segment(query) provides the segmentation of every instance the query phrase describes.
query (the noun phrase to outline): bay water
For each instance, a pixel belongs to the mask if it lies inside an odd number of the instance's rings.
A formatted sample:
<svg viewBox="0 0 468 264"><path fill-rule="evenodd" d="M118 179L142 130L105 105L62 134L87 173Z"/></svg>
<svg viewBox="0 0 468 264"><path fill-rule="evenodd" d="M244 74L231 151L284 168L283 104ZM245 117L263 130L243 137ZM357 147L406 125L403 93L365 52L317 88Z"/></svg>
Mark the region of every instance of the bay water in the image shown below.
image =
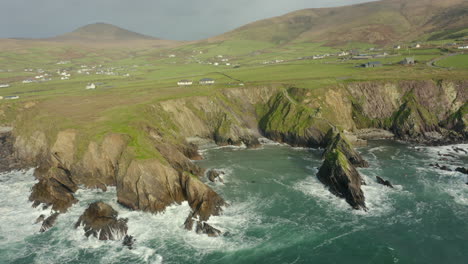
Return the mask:
<svg viewBox="0 0 468 264"><path fill-rule="evenodd" d="M33 224L40 214L50 214L50 209L32 208L28 198L31 188L35 183L32 170L0 174L0 263L233 263L468 263L468 188L466 175L456 172L443 171L428 165L435 162L454 168L468 165L468 154L454 151L455 147L468 150L468 145L436 147L417 147L392 141L375 141L359 150L372 166L358 170L368 185L362 186L369 212L352 210L345 201L334 196L315 177L321 162L321 150L297 148L276 144L268 144L257 150L227 147L203 150L205 160L197 162L202 168L222 170L224 183L204 180L229 203L222 215L211 217L208 223L222 231L222 237L213 238L184 230L183 224L191 208L185 203L168 207L164 213L154 214L131 211L117 204L115 188L109 188L107 192L80 189L75 196L79 201L65 214L60 215L55 226L46 232L39 234L40 224ZM83 229L74 229L74 224L90 203L96 201L106 201L119 212L119 217L128 218L129 233L137 239L133 250L122 246L122 241L101 241L83 236ZM374 176L380 176L392 182L394 189L378 184Z"/></svg>

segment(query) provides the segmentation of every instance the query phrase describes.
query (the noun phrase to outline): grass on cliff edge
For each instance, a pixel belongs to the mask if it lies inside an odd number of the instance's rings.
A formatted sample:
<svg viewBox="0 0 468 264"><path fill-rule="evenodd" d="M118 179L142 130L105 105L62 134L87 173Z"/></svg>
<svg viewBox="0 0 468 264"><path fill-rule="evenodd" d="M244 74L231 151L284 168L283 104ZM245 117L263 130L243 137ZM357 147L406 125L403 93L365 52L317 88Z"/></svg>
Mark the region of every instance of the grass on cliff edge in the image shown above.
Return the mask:
<svg viewBox="0 0 468 264"><path fill-rule="evenodd" d="M239 55L249 50L240 48L229 54L229 50L222 47L200 46L196 49L206 49L200 59L206 59L220 52L231 60L242 62L240 68L195 63L189 54L196 48L190 47L180 48L178 57L171 59L166 56L172 50L159 51L135 50L110 50L70 49L64 46L53 49L41 47L18 51L4 51L0 53L1 70L12 70L0 72L0 83L11 83L11 88L0 88L0 95L20 95L21 99L14 101L0 100L0 124L5 125L12 125L23 128L20 133L30 134L37 130L46 130L51 142L59 130L71 128L79 131L80 148L84 151L87 142L94 140L99 141L107 133L125 133L132 137L131 145L135 150L136 156L142 159L160 156L142 129L147 124L156 125L160 129L171 129L171 122L157 112L147 112L148 107L160 101L185 97L200 96L213 96L217 90L238 87L241 82L248 88L273 85L298 87L311 89L320 88L356 81L377 80L393 81L401 79L465 79L467 73L465 69L446 70L429 67L424 64L408 67L397 65L386 65L380 68L371 69L355 68L356 65L366 61L341 61L336 58L329 58L322 60L294 60L281 63L264 65L258 62L268 58L292 58L301 53L308 55L312 52L327 52L326 48L316 44L295 44L289 47L277 47L263 46L257 43L254 49L263 49L258 55ZM76 71L83 64L91 65L102 64L106 67L118 67L119 73L129 72L131 77L96 75L81 75L72 73L72 80L64 81L56 80L42 83L22 84L22 79L33 77L36 73L24 72L24 68L43 69L52 73L61 68ZM197 80L205 77L216 78L217 84L213 86L196 85L189 87L177 87L176 82L181 79ZM417 50L426 61L440 55L440 50ZM88 82L103 82L93 91L83 89ZM395 62L406 55L398 54L387 62ZM61 60L70 60L70 64L62 65L55 64Z"/></svg>

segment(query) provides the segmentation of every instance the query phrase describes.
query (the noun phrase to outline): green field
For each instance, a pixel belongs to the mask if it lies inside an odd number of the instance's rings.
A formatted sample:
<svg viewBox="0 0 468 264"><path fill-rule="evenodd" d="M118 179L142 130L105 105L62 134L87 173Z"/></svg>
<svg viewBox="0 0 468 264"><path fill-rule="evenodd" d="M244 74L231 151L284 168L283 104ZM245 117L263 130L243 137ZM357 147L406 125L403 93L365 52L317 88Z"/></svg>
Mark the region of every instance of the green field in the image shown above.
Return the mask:
<svg viewBox="0 0 468 264"><path fill-rule="evenodd" d="M331 87L355 81L439 79L465 79L468 67L466 55L453 56L438 62L452 70L427 66L425 62L447 55L440 49L381 50L373 52L362 46L362 53L371 54L388 53L387 58L373 58L384 63L383 67L366 69L355 67L370 60L352 60L350 56L338 57L336 53L346 50L327 47L320 43L292 43L288 45L273 46L263 42L253 41L232 41L226 42L189 44L171 49L112 49L57 46L52 47L44 46L0 51L0 84L10 84L9 88L0 88L0 96L19 95L19 100L0 100L0 122L4 125L14 124L27 130L21 133L29 134L36 130L49 131L51 135L68 127L81 131L80 141L86 142L92 139L98 140L108 132L120 132L130 135L139 158L153 157L158 155L148 144L146 137L142 135L141 124L156 118L165 118L149 111L148 106L163 100L202 95L216 95L222 89L241 87L251 88L264 86L295 87L310 89ZM52 80L25 84L21 82L46 73ZM409 56L414 57L419 63L413 66L402 66L398 62ZM215 79L217 84L209 86L198 85L198 80L208 77ZM194 80L194 85L187 87L179 87L176 82L182 79ZM69 80L61 80L58 71L67 71L71 75ZM298 59L304 57L325 54L331 55L320 59ZM97 83L97 90L85 90L87 83ZM90 74L79 73L81 69L90 69ZM60 61L67 61L66 65L56 63ZM113 72L112 76L101 72ZM16 119L20 112L22 119ZM34 106L31 111L28 105Z"/></svg>
<svg viewBox="0 0 468 264"><path fill-rule="evenodd" d="M437 65L443 67L449 68L464 69L468 69L468 54L463 54L459 55L448 57L437 62Z"/></svg>

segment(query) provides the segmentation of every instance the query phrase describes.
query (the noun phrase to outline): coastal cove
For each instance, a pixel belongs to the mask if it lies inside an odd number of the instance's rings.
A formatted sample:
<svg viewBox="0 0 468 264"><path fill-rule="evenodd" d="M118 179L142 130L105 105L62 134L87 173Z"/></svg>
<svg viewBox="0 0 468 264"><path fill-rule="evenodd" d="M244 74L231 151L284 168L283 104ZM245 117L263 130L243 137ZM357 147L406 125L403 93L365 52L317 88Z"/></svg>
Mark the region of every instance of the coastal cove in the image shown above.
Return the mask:
<svg viewBox="0 0 468 264"><path fill-rule="evenodd" d="M0 175L2 196L0 211L4 212L0 220L1 239L0 263L91 263L96 260L101 263L269 263L275 262L290 263L329 262L367 263L378 260L382 263L424 263L433 262L460 263L467 258L464 242L468 234L467 218L468 194L465 184L466 176L458 172L443 171L428 164L440 162L441 157L449 157L450 161L444 162L453 169L467 163L468 155L454 151L455 148L468 149L468 144L436 147L417 146L393 141L369 141L369 146L357 148L371 166L358 169L367 184L362 185L369 211L354 210L343 200L333 195L318 181L316 174L322 162L320 149L296 148L276 143L263 145L258 149L247 149L239 147L219 147L201 150L205 159L195 163L203 168L220 170L226 173L221 176L224 182L211 182L206 178L201 179L224 198L228 204L221 215L211 217L207 222L222 231L222 236L213 238L185 230L182 224L191 208L185 201L180 205L170 205L162 213L154 214L130 210L117 203L116 189L110 186L107 191L84 189L77 190L76 196L79 201L70 208L48 232L39 233L40 224L33 224L38 215L49 212L39 208L32 209L28 199L29 189L37 182L32 175L33 171L4 173ZM84 238L82 229L74 229L73 225L83 211L90 203L101 200L111 205L123 217L128 218L129 233L137 239L131 251L118 241L99 241L94 238ZM380 176L391 181L396 188L392 189L377 183L375 176Z"/></svg>

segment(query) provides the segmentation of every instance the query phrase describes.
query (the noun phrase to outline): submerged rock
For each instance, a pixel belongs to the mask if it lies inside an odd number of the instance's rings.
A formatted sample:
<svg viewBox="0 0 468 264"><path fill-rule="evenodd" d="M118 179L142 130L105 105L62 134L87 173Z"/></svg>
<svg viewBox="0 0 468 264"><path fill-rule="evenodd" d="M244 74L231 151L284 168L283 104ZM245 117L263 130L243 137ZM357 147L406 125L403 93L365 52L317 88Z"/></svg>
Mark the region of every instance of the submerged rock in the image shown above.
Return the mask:
<svg viewBox="0 0 468 264"><path fill-rule="evenodd" d="M336 150L340 151L340 153L344 154L351 164L358 167L368 167L369 165L367 161L363 159L361 155L356 151L355 151L351 145L347 140L343 134L333 129L328 133L327 138L329 139L329 143L326 148L322 156L325 157L331 152Z"/></svg>
<svg viewBox="0 0 468 264"><path fill-rule="evenodd" d="M206 234L211 237L217 237L221 235L222 233L221 231L213 227L205 222L200 221L196 212L191 212L187 218L184 224L185 229L191 231L189 230L193 230L194 223L196 225L196 229L195 230L197 234Z"/></svg>
<svg viewBox="0 0 468 264"><path fill-rule="evenodd" d="M217 229L206 223L204 223L198 222L197 225L196 232L199 234L206 234L210 237L217 237L221 235L221 231Z"/></svg>
<svg viewBox="0 0 468 264"><path fill-rule="evenodd" d="M465 174L467 174L468 176L468 169L463 167L459 167L455 169L455 171Z"/></svg>
<svg viewBox="0 0 468 264"><path fill-rule="evenodd" d="M124 238L127 234L128 227L127 226L127 219L117 219L118 213L109 205L105 203L101 202L95 202L90 205L80 217L75 225L75 229L82 225L84 227L85 235L86 237L93 236L101 240L118 240Z"/></svg>
<svg viewBox="0 0 468 264"><path fill-rule="evenodd" d="M40 231L41 233L46 231L52 227L53 227L59 215L59 213L55 212L57 213L54 213L43 221Z"/></svg>
<svg viewBox="0 0 468 264"><path fill-rule="evenodd" d="M133 249L133 246L136 240L133 236L127 235L126 235L123 240L123 245L128 247L129 249Z"/></svg>
<svg viewBox="0 0 468 264"><path fill-rule="evenodd" d="M363 180L353 165L349 161L345 155L337 148L326 153L325 159L317 174L318 179L324 184L329 187L330 192L339 197L343 198L355 209L362 209L367 210L365 203L365 198L362 190L361 189L361 183Z"/></svg>
<svg viewBox="0 0 468 264"><path fill-rule="evenodd" d="M386 186L391 187L389 188L394 188L392 184L389 182L391 181L385 180L382 178L378 176L376 176L377 181L378 183L383 185Z"/></svg>

